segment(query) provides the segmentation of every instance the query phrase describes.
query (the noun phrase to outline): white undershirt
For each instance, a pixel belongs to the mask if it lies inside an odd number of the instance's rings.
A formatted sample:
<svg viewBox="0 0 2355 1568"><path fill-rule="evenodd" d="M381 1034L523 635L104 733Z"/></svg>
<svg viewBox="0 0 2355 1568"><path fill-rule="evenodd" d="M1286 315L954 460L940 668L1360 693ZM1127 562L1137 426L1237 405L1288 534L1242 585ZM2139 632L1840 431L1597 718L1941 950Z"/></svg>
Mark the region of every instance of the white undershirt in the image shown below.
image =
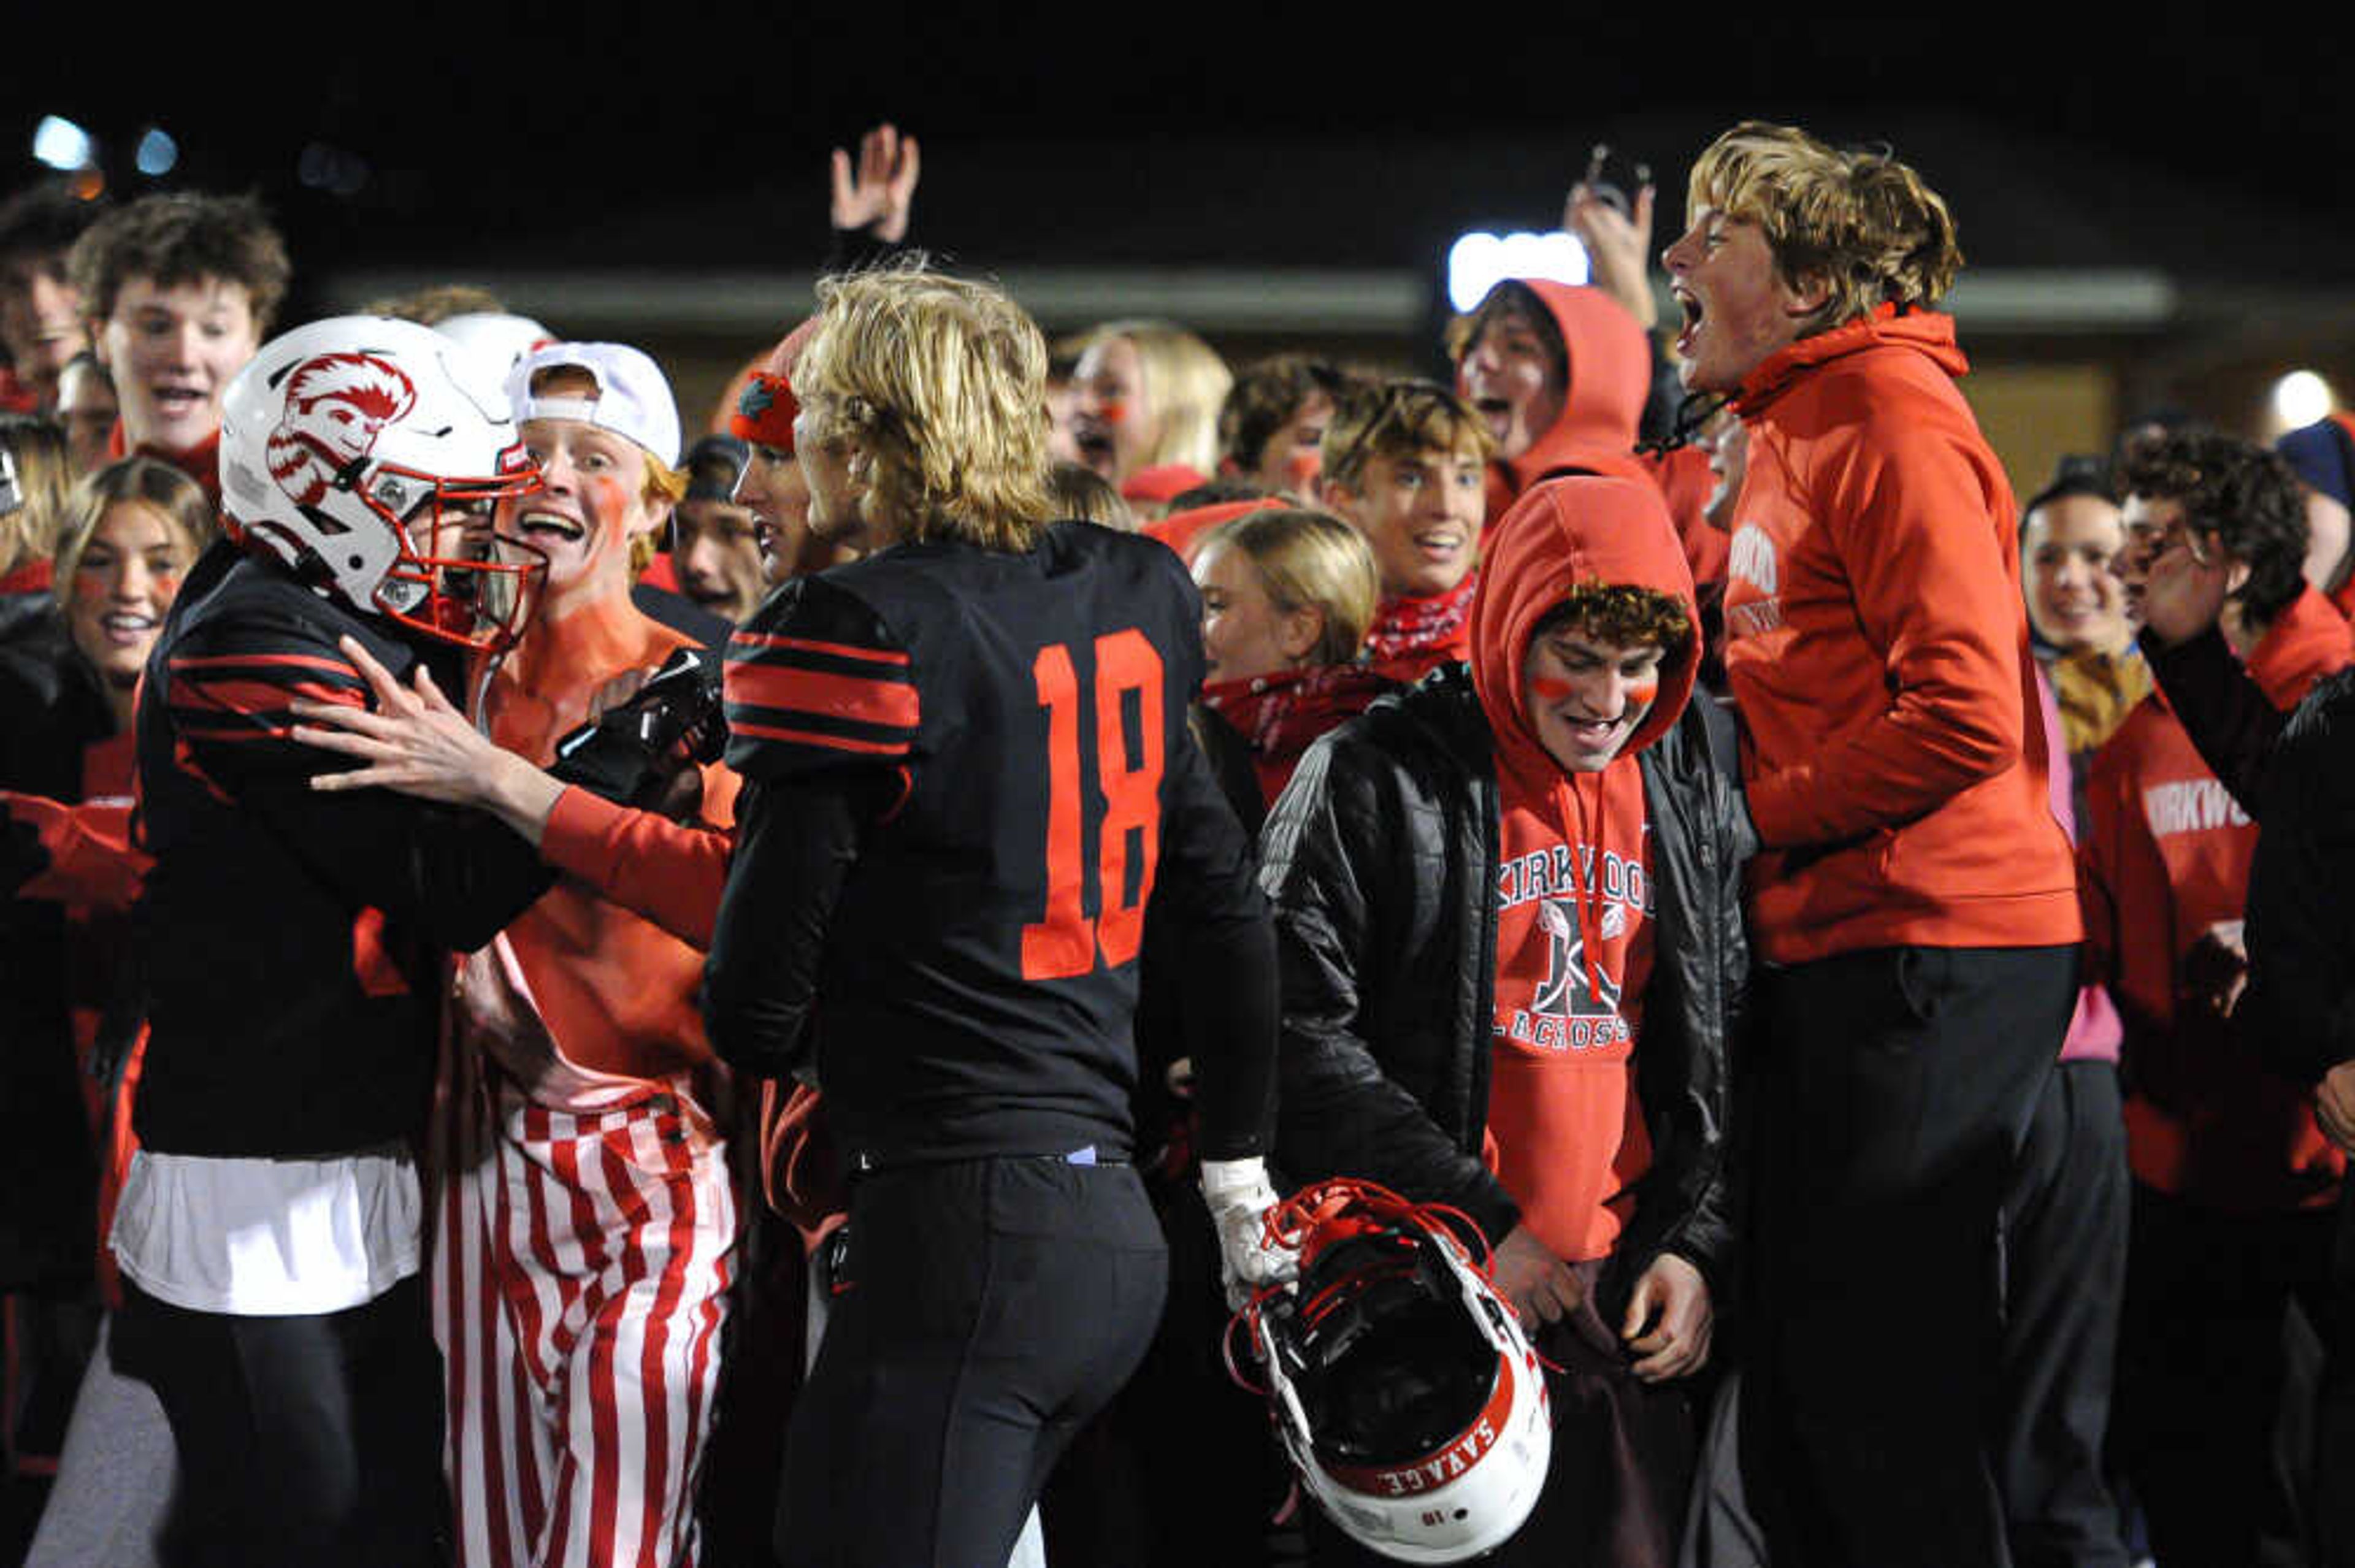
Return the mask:
<svg viewBox="0 0 2355 1568"><path fill-rule="evenodd" d="M186 1309L236 1316L314 1315L346 1310L373 1299L420 1268L421 1201L416 1165L406 1142L396 1140L355 1154L317 1159L200 1157L140 1150L134 1155L117 1208L110 1243L123 1274L149 1296Z"/></svg>

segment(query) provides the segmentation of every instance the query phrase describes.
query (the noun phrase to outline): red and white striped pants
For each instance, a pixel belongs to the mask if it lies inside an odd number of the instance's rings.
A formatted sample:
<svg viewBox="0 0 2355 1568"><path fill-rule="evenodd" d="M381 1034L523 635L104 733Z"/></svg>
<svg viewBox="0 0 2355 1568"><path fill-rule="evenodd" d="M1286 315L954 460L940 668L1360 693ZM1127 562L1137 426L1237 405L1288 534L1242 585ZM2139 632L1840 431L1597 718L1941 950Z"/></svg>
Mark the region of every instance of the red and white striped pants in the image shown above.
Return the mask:
<svg viewBox="0 0 2355 1568"><path fill-rule="evenodd" d="M644 1094L606 1109L569 1114L535 1104L496 1068L464 1050L448 1096L447 1147L433 1259L436 1330L445 1356L457 1556L459 1568L693 1568L699 1550L693 1504L709 1422L738 1224L725 1145L683 1083L645 1084Z"/></svg>

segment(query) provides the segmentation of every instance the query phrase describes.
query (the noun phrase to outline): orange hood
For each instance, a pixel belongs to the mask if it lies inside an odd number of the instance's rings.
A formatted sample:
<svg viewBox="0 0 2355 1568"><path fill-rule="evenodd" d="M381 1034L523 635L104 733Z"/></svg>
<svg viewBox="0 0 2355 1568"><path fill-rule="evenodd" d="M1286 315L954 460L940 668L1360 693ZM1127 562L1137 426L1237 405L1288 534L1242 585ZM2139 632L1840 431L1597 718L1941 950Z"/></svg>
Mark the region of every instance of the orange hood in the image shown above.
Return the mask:
<svg viewBox="0 0 2355 1568"><path fill-rule="evenodd" d="M1619 755L1630 757L1672 727L1689 700L1700 660L1700 625L1691 575L1660 492L1647 482L1582 474L1540 483L1523 495L1488 535L1483 573L1472 609L1472 671L1475 687L1497 740L1500 763L1522 771L1542 765L1559 773L1528 723L1524 688L1526 654L1534 631L1543 617L1582 583L1651 588L1680 602L1694 629L1684 656L1661 669L1659 694Z"/></svg>
<svg viewBox="0 0 2355 1568"><path fill-rule="evenodd" d="M1541 280L1517 280L1510 285L1528 291L1552 320L1564 346L1567 369L1562 412L1518 458L1492 464L1491 517L1495 519L1513 497L1549 475L1573 470L1636 476L1640 471L1633 453L1651 379L1651 353L1644 331L1625 309L1597 288Z"/></svg>
<svg viewBox="0 0 2355 1568"><path fill-rule="evenodd" d="M1744 381L1732 401L1737 412L1749 416L1767 405L1807 372L1829 361L1870 348L1885 347L1910 349L1923 355L1952 378L1968 374L1968 361L1957 345L1952 316L1921 308L1901 312L1894 304L1884 304L1868 315L1819 334L1802 338L1763 361Z"/></svg>

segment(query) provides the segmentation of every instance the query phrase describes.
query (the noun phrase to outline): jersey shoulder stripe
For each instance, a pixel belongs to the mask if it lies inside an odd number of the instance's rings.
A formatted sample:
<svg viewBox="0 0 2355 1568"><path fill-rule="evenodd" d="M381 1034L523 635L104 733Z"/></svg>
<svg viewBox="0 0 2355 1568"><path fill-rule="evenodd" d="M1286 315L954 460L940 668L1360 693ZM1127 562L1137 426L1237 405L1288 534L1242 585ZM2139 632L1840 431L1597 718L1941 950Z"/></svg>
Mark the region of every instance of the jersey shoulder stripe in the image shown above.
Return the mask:
<svg viewBox="0 0 2355 1568"><path fill-rule="evenodd" d="M730 641L724 675L724 696L730 739L728 763L749 777L777 778L875 762L899 762L913 752L922 728L922 704L912 657L868 603L836 585L811 577L786 585Z"/></svg>
<svg viewBox="0 0 2355 1568"><path fill-rule="evenodd" d="M345 660L308 655L280 653L176 656L169 659L166 699L176 729L188 740L228 742L287 739L296 720L290 706L297 698L364 709L368 704L367 687L356 668Z"/></svg>

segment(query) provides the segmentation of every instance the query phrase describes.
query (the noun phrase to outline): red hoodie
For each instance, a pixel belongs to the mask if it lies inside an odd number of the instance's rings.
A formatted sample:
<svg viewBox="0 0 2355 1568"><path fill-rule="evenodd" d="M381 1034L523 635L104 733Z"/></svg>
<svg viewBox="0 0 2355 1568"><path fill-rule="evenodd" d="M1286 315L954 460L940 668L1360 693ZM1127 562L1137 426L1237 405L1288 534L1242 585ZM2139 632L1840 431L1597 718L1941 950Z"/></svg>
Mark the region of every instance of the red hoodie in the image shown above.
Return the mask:
<svg viewBox="0 0 2355 1568"><path fill-rule="evenodd" d="M2346 1162L2314 1125L2311 1090L2266 1071L2258 1046L2199 1003L2186 1004L2179 995L2184 959L2213 923L2242 920L2257 827L2205 765L2160 694L2155 692L2137 706L2094 755L2086 790L2090 825L2083 853L2088 967L2107 978L2126 1024L2126 1058L2133 1090L2125 1105L2129 1160L2137 1180L2222 1211L2248 1214L2332 1201Z"/></svg>
<svg viewBox="0 0 2355 1568"><path fill-rule="evenodd" d="M1749 431L1747 478L1736 511L1724 611L1727 673L1743 724L1743 769L1750 810L1766 850L1753 863L1753 929L1763 958L1787 964L1889 944L2010 947L2074 944L2082 933L2071 850L2048 805L2048 755L2036 709L2011 488L1954 382L1967 368L1946 315L1884 307L1873 315L1791 345L1753 371L1734 403Z"/></svg>
<svg viewBox="0 0 2355 1568"><path fill-rule="evenodd" d="M1526 494L1495 531L1473 616L1473 680L1495 738L1500 820L1493 1074L1487 1130L1492 1166L1522 1211L1523 1222L1560 1257L1572 1262L1606 1256L1624 1227L1652 1153L1636 1088L1633 1055L1640 1041L1642 998L1653 961L1651 867L1644 785L1636 754L1674 725L1690 696L1698 665L1698 622L1690 577L1658 490L1644 480L1577 476L1545 482ZM1586 583L1644 585L1678 598L1697 627L1692 647L1662 675L1653 704L1616 756L1599 773L1566 773L1543 748L1526 717L1525 659L1536 625L1576 586Z"/></svg>
<svg viewBox="0 0 2355 1568"><path fill-rule="evenodd" d="M1650 384L1651 354L1644 331L1625 309L1598 288L1534 279L1515 281L1536 300L1554 324L1566 353L1567 378L1561 414L1518 458L1494 460L1488 467L1487 518L1494 528L1523 493L1540 479L1569 473L1591 473L1636 479L1650 478L1650 470L1633 452ZM1458 392L1464 391L1463 373L1458 368Z"/></svg>

